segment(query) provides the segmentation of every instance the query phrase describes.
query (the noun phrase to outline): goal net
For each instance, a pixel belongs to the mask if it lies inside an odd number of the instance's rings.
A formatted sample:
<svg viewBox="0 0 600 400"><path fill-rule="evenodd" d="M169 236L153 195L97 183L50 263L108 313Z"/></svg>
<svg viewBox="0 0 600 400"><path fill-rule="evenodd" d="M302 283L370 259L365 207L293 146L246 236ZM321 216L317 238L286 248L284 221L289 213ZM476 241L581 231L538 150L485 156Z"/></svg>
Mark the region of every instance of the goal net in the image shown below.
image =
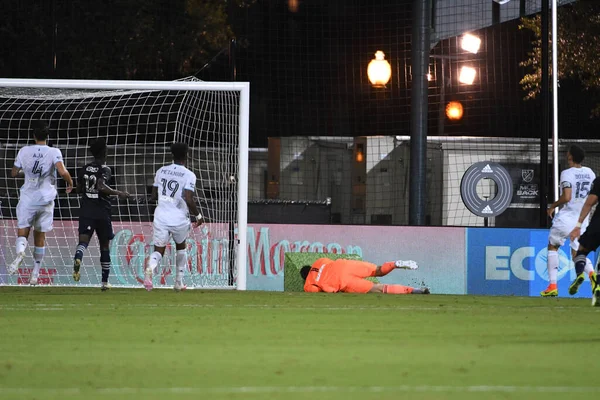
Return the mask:
<svg viewBox="0 0 600 400"><path fill-rule="evenodd" d="M155 207L150 198L155 173L160 166L171 164L170 143L183 142L190 146L187 166L198 178L195 200L206 223L192 231L187 241L188 266L183 283L192 288L245 288L247 204L249 87L248 83L202 82L192 78L174 82L0 79L0 194L2 223L0 237L0 285L27 285L32 267L33 234L30 234L26 258L17 274L8 276L6 266L14 259L17 228L16 210L22 178L12 178L10 173L19 148L32 143L32 123L37 120L47 121L50 128L49 144L61 150L65 165L75 179L81 167L93 160L87 147L98 138L105 138L108 146L106 162L113 174L110 186L130 193L132 197L126 200L112 198L112 219L115 236L110 245L111 271L109 282L113 287L142 287L145 261L152 252L152 217ZM58 177L54 214L54 229L46 235L46 252L40 273L39 285L100 286L101 275L99 247L95 235L84 255L80 283L72 281L73 258L78 241L78 220L80 203L77 193L66 194L64 181ZM172 287L175 275L175 246L171 241L154 278L155 287Z"/></svg>

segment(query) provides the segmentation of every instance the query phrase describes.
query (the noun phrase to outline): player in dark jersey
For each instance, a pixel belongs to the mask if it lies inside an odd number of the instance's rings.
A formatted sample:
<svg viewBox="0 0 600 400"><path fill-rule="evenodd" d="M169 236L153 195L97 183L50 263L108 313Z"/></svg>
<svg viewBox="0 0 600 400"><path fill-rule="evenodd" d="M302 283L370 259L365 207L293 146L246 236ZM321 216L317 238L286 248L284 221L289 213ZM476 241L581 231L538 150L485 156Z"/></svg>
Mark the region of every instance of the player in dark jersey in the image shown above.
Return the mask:
<svg viewBox="0 0 600 400"><path fill-rule="evenodd" d="M578 288L583 282L585 278L584 270L586 263L586 258L589 253L597 249L600 245L600 210L596 210L585 232L581 236L581 227L583 222L590 212L593 206L598 203L600 196L600 177L597 177L593 182L587 198L581 210L577 224L570 234L570 239L573 240L579 238L579 246L574 260L576 273L577 277L570 286L569 291L572 294L576 293ZM596 279L592 279L592 306L600 306L600 286L598 280L598 276Z"/></svg>
<svg viewBox="0 0 600 400"><path fill-rule="evenodd" d="M110 196L118 196L122 198L129 198L129 193L112 189L108 185L111 178L111 169L105 165L106 151L106 144L104 139L97 139L89 148L94 158L93 162L86 164L79 173L77 181L77 192L81 195L80 204L79 229L79 241L74 258L73 280L80 281L80 270L83 254L89 243L95 231L100 244L100 259L102 270L102 291L108 290L108 279L110 271L110 258L109 245L114 236L111 219L111 207Z"/></svg>

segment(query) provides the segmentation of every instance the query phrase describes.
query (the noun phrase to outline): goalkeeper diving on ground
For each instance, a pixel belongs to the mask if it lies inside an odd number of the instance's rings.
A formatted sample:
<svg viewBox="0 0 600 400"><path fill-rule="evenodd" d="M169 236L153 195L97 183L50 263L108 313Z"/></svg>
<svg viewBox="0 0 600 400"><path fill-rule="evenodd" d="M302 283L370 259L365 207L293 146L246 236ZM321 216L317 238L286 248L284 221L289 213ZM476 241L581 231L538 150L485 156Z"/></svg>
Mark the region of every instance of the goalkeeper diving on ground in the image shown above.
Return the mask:
<svg viewBox="0 0 600 400"><path fill-rule="evenodd" d="M396 284L385 284L375 283L365 278L385 276L396 269L404 269L415 270L419 268L415 261L397 261L387 262L380 266L372 263L363 261L338 259L334 261L328 258L320 258L311 265L303 266L300 270L300 274L305 281L304 292L321 292L334 293L338 292L355 293L413 294L430 294L428 287L418 288Z"/></svg>

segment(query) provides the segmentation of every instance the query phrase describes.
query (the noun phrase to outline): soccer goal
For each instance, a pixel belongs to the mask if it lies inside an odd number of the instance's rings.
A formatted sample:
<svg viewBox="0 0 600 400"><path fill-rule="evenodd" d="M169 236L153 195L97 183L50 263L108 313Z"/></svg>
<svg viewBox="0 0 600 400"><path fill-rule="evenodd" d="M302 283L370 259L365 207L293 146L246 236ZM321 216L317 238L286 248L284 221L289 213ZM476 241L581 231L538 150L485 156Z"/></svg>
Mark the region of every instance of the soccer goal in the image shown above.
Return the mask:
<svg viewBox="0 0 600 400"><path fill-rule="evenodd" d="M12 178L10 172L19 148L32 143L31 128L33 121L41 120L48 122L50 129L49 144L61 150L67 168L74 178L84 164L93 160L87 148L97 138L105 138L108 145L107 164L114 174L110 186L131 193L132 198L125 200L113 199L112 211L115 236L110 247L112 263L110 283L113 287L141 287L145 261L152 251L152 217L155 205L149 201L155 172L159 167L171 163L170 143L184 142L191 146L187 166L198 176L196 199L206 223L192 231L188 240L189 264L183 281L191 288L229 288L246 289L246 248L248 167L249 83L233 82L203 82L193 78L178 81L117 81L0 79L0 155L2 162L0 177L1 225L0 240L0 285L27 285L32 267L33 234L29 238L26 258L17 275L8 275L6 267L15 256L16 210L22 179ZM94 238L84 256L79 284L72 280L73 257L78 241L79 198L76 193L65 194L65 181L59 178L57 182L58 196L55 202L54 229L47 234L46 251L39 279L39 285L84 286L99 286L101 274L98 241ZM168 247L154 280L155 287L172 287L175 274L175 248L173 243Z"/></svg>

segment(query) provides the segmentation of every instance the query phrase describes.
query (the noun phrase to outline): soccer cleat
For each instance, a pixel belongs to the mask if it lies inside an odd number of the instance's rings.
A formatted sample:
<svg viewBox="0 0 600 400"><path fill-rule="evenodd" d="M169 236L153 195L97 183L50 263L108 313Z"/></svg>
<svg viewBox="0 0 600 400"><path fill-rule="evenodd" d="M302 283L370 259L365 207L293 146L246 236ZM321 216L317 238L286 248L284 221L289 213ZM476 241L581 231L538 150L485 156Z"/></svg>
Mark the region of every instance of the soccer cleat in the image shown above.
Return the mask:
<svg viewBox="0 0 600 400"><path fill-rule="evenodd" d="M101 291L107 291L111 288L110 284L106 282L102 282Z"/></svg>
<svg viewBox="0 0 600 400"><path fill-rule="evenodd" d="M16 258L11 263L8 267L8 273L12 275L13 274L17 273L19 268L24 260L25 256L24 252L22 252L17 254Z"/></svg>
<svg viewBox="0 0 600 400"><path fill-rule="evenodd" d="M411 260L405 260L407 261L399 260L395 262L395 267L398 269L403 269L414 270L418 269L418 265L415 261Z"/></svg>
<svg viewBox="0 0 600 400"><path fill-rule="evenodd" d="M430 294L430 289L426 287L421 287L423 288L414 288L412 292L412 294Z"/></svg>
<svg viewBox="0 0 600 400"><path fill-rule="evenodd" d="M175 282L175 284L173 288L176 292L182 291L187 289L187 288L184 284L179 282Z"/></svg>
<svg viewBox="0 0 600 400"><path fill-rule="evenodd" d="M592 287L592 306L600 306L600 284L599 284L597 275L594 271L590 277L590 279Z"/></svg>
<svg viewBox="0 0 600 400"><path fill-rule="evenodd" d="M31 286L35 286L39 284L38 283L39 274L35 274L32 272L30 276L29 283Z"/></svg>
<svg viewBox="0 0 600 400"><path fill-rule="evenodd" d="M540 292L540 295L543 297L554 297L558 296L558 290L556 286L554 284L554 287L549 286L549 287L544 290L545 291Z"/></svg>
<svg viewBox="0 0 600 400"><path fill-rule="evenodd" d="M569 294L572 295L576 294L578 290L580 285L584 282L585 278L585 273L581 272L583 273L579 274L569 287Z"/></svg>
<svg viewBox="0 0 600 400"><path fill-rule="evenodd" d="M147 291L151 291L153 288L153 284L152 280L153 274L152 269L148 267L149 268L146 268L144 275L144 287L145 287Z"/></svg>
<svg viewBox="0 0 600 400"><path fill-rule="evenodd" d="M600 285L597 285L593 292L592 299L592 306L599 307L600 307Z"/></svg>
<svg viewBox="0 0 600 400"><path fill-rule="evenodd" d="M79 282L80 280L80 274L81 260L79 259L75 259L74 261L73 272L73 276L72 274L73 279L75 282Z"/></svg>

